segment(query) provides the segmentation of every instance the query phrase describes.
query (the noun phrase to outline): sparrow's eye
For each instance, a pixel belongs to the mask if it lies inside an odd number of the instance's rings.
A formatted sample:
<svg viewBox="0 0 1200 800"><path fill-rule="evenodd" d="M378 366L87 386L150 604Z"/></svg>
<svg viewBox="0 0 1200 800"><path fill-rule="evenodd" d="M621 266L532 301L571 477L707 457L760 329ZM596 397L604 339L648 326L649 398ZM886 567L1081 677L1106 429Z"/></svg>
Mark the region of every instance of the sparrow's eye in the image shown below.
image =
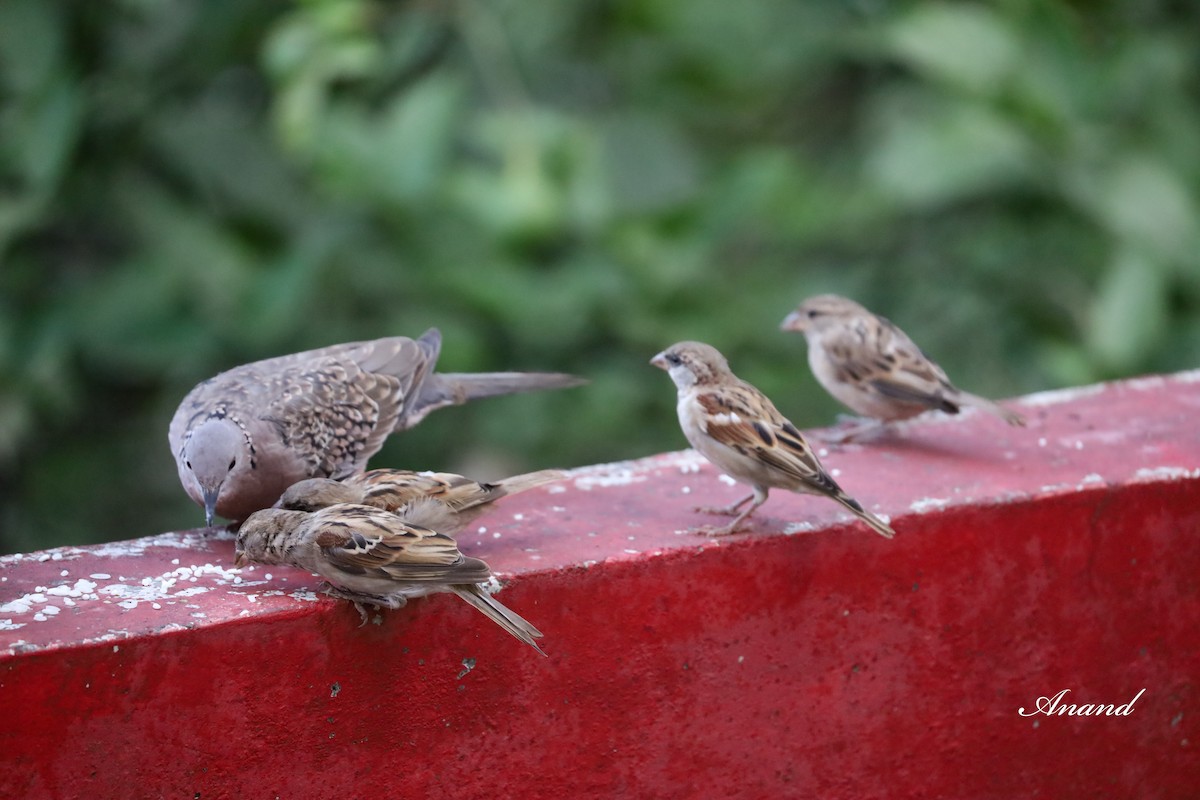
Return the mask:
<svg viewBox="0 0 1200 800"><path fill-rule="evenodd" d="M813 319L820 315L819 311L815 309L810 309L807 313L808 318Z"/></svg>
<svg viewBox="0 0 1200 800"><path fill-rule="evenodd" d="M236 464L236 459L232 459L228 467L229 471L231 471L235 468Z"/></svg>
<svg viewBox="0 0 1200 800"><path fill-rule="evenodd" d="M188 460L184 462L187 468L187 469L191 470L192 466L190 460Z"/></svg>
<svg viewBox="0 0 1200 800"><path fill-rule="evenodd" d="M678 354L672 353L666 354L666 360L670 365L674 366L682 364L682 359Z"/></svg>

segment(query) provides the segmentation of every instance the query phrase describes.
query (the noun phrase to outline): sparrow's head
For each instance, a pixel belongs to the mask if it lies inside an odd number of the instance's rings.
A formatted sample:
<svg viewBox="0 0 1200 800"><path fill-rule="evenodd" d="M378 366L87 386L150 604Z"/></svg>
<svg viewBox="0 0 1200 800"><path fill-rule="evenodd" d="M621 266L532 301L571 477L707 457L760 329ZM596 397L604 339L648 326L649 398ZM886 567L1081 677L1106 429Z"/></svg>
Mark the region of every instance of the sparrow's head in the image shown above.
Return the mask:
<svg viewBox="0 0 1200 800"><path fill-rule="evenodd" d="M296 511L311 512L339 503L360 503L362 499L362 492L341 482L325 478L312 478L295 483L286 490L273 507L277 509L284 509Z"/></svg>
<svg viewBox="0 0 1200 800"><path fill-rule="evenodd" d="M287 550L287 534L291 533L308 515L303 512L275 509L265 509L253 513L244 521L238 531L235 542L235 566L240 568L249 563L280 564Z"/></svg>
<svg viewBox="0 0 1200 800"><path fill-rule="evenodd" d="M235 421L227 417L213 416L192 430L183 445L180 455L184 478L198 487L208 526L212 525L223 486L240 474L253 468L248 436Z"/></svg>
<svg viewBox="0 0 1200 800"><path fill-rule="evenodd" d="M868 313L864 307L853 301L837 295L828 294L814 296L805 300L781 322L781 330L800 332L806 334L819 333L825 330L837 327L858 316Z"/></svg>
<svg viewBox="0 0 1200 800"><path fill-rule="evenodd" d="M657 354L649 363L666 371L680 390L697 385L715 385L732 379L733 375L724 356L710 345L698 342L680 342Z"/></svg>

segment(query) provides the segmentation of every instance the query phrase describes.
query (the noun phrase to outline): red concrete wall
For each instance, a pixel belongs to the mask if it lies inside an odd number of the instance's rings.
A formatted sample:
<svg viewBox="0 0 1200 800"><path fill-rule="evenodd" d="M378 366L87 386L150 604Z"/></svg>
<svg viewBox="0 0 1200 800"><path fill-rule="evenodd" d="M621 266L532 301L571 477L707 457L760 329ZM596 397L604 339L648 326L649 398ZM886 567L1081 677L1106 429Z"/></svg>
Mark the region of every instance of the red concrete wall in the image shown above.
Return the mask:
<svg viewBox="0 0 1200 800"><path fill-rule="evenodd" d="M982 415L918 421L882 443L831 448L823 460L867 507L890 516L898 537L887 542L820 498L774 494L748 534L712 541L686 531L708 520L688 510L696 501L725 502L740 493L687 452L581 470L563 484L507 500L462 546L487 559L510 580L500 597L544 631L548 658L539 657L451 595L418 602L360 628L350 605L309 594L315 579L287 569L232 571L231 542L188 531L93 548L71 548L0 559L0 797L825 798L1198 797L1200 783L1200 373L1025 398L1030 427L1012 430ZM1145 689L1128 716L1072 717L1019 715L1064 688L1069 702L1121 704Z"/></svg>

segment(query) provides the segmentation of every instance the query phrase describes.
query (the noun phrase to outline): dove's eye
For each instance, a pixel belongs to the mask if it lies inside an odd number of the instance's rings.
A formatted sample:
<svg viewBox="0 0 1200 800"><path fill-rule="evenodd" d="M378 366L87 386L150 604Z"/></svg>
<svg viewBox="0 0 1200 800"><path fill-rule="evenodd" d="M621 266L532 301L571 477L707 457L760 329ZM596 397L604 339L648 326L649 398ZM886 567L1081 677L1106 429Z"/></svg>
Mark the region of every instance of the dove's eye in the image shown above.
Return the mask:
<svg viewBox="0 0 1200 800"><path fill-rule="evenodd" d="M230 461L230 463L228 469L231 471L235 468L236 464L236 459Z"/></svg>
<svg viewBox="0 0 1200 800"><path fill-rule="evenodd" d="M192 465L189 459L185 463L187 469L191 470L192 469Z"/></svg>

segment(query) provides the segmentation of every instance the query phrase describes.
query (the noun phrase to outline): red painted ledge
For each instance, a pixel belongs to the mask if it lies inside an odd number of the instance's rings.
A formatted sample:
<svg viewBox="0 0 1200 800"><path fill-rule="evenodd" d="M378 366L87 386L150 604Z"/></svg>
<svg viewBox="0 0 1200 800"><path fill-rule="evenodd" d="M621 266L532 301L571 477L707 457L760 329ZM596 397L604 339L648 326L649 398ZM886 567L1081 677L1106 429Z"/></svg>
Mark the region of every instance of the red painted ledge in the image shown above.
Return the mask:
<svg viewBox="0 0 1200 800"><path fill-rule="evenodd" d="M709 520L689 511L698 500L725 502L741 493L689 452L579 470L565 483L509 499L461 544L506 575L502 599L542 629L549 658L540 658L452 595L418 602L360 628L353 607L312 594L313 577L285 569L233 571L230 540L186 531L96 547L68 548L0 558L0 797L459 797L950 798L1196 797L1200 770L1200 372L1026 397L1027 429L1010 429L981 414L918 420L881 443L830 448L823 460L867 507L889 516L899 535L887 542L821 499L775 492L748 534L712 541L685 530ZM1121 704L1145 690L1125 716L1021 716L1064 688L1067 702Z"/></svg>

